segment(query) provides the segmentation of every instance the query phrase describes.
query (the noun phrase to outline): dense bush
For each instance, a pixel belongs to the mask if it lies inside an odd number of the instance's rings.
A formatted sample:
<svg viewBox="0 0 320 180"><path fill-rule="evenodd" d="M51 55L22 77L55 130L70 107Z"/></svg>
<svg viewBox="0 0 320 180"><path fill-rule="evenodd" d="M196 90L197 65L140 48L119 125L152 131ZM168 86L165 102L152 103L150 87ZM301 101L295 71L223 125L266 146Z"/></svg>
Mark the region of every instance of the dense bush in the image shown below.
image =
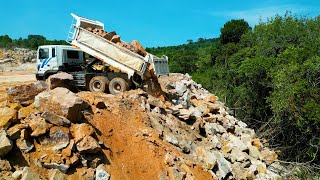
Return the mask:
<svg viewBox="0 0 320 180"><path fill-rule="evenodd" d="M318 164L320 160L318 149L320 144L320 136L319 132L320 116L320 17L312 18L300 18L288 14L284 16L277 16L257 25L253 29L243 28L246 23L241 21L241 26L237 29L247 29L239 41L232 41L228 43L216 41L204 44L198 42L183 46L148 49L153 53L159 55L168 53L171 71L192 74L194 79L219 96L234 111L235 115L254 127L260 135L268 138L271 145L281 151L281 158L285 160L302 162L311 161ZM226 25L233 27L238 25L240 21L229 21Z"/></svg>

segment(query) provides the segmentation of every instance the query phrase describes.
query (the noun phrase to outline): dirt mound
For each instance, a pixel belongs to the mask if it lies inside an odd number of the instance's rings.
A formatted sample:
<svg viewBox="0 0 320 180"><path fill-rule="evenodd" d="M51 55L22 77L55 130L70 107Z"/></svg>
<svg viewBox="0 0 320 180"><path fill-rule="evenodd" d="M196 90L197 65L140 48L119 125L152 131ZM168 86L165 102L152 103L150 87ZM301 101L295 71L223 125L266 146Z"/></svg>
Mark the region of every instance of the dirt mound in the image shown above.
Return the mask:
<svg viewBox="0 0 320 180"><path fill-rule="evenodd" d="M268 148L264 144L246 124L230 115L227 107L214 96L192 80L190 76L179 74L171 74L158 79L165 94L156 98L139 89L116 95L99 93L83 92L75 94L65 88L59 87L52 90L46 90L37 96L43 99L36 99L35 105L24 107L16 103L7 102L3 110L12 112L9 118L7 114L1 133L1 140L6 143L1 151L4 159L9 160L11 168L6 168L5 174L8 178L18 174L26 176L30 173L38 173L40 178L45 179L55 176L70 179L135 179L281 179L277 168L281 167L277 161L277 154ZM59 97L60 90L69 97ZM41 101L43 105L39 105L37 101ZM79 117L79 111L83 117ZM78 117L71 119L67 117ZM6 160L3 164L8 164Z"/></svg>

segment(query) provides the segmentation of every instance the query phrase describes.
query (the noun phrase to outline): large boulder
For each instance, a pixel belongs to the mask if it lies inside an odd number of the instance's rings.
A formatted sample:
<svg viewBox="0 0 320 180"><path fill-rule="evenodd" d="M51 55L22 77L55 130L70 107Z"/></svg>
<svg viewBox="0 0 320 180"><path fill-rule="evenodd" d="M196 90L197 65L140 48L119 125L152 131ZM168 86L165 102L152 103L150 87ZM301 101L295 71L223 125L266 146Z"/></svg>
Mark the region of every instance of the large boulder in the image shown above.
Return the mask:
<svg viewBox="0 0 320 180"><path fill-rule="evenodd" d="M69 126L71 122L66 118L62 116L57 115L53 113L47 112L43 112L45 113L42 113L41 117L42 117L48 122L55 125L60 126Z"/></svg>
<svg viewBox="0 0 320 180"><path fill-rule="evenodd" d="M82 99L68 89L60 87L58 87L52 90L43 92L39 94L35 97L35 107L39 109L41 111L45 111L54 113L65 117L71 121L74 122L82 118L82 113L81 111L83 107L84 103Z"/></svg>
<svg viewBox="0 0 320 180"><path fill-rule="evenodd" d="M75 92L76 88L74 84L74 79L72 75L64 72L61 72L50 76L48 79L49 89L54 89L58 87L63 87Z"/></svg>
<svg viewBox="0 0 320 180"><path fill-rule="evenodd" d="M6 155L9 151L11 151L13 146L11 141L8 137L7 139L7 135L6 132L2 130L1 132L0 130L0 157L2 157Z"/></svg>
<svg viewBox="0 0 320 180"><path fill-rule="evenodd" d="M48 88L48 86L45 82L41 81L38 81L28 85L22 85L8 88L7 90L8 100L13 103L18 103L22 105L23 106L28 106L34 102L34 99L36 95L44 91Z"/></svg>
<svg viewBox="0 0 320 180"><path fill-rule="evenodd" d="M72 124L70 128L71 133L74 139L75 143L77 143L83 139L83 138L87 136L91 136L94 132L94 131L93 127L88 124L83 123L81 124Z"/></svg>
<svg viewBox="0 0 320 180"><path fill-rule="evenodd" d="M7 128L12 123L17 121L17 111L14 109L6 107L2 108L0 108L0 128Z"/></svg>

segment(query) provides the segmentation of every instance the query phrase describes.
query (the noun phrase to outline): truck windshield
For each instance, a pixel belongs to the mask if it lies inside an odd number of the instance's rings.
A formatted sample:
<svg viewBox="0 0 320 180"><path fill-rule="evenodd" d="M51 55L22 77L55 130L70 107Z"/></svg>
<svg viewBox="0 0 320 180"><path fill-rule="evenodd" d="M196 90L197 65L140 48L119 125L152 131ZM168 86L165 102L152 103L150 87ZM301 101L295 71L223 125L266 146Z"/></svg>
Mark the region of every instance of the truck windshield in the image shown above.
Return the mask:
<svg viewBox="0 0 320 180"><path fill-rule="evenodd" d="M49 49L47 48L41 48L43 49L39 49L39 59L44 59L49 58Z"/></svg>

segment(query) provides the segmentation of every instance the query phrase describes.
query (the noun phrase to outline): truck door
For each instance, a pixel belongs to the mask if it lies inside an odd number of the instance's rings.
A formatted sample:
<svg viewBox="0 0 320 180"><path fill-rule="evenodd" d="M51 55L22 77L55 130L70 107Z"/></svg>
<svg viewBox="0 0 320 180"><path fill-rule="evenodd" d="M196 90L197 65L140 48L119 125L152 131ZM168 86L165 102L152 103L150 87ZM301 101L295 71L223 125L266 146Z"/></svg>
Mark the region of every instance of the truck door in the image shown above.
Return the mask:
<svg viewBox="0 0 320 180"><path fill-rule="evenodd" d="M45 71L43 72L50 70L58 70L58 66L56 52L56 47L43 47L45 48L40 48L38 52L38 71Z"/></svg>

